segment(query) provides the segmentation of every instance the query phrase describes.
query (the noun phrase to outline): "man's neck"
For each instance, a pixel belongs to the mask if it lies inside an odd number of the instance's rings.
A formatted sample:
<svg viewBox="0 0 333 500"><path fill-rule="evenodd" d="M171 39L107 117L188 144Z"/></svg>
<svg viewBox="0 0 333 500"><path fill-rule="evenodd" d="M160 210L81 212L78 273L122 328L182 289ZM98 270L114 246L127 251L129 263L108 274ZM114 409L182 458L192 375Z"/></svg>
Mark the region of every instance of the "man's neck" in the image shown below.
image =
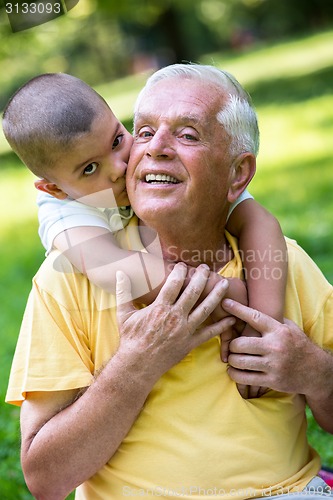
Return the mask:
<svg viewBox="0 0 333 500"><path fill-rule="evenodd" d="M164 259L173 262L177 262L181 261L193 267L197 267L200 263L206 263L212 270L216 272L224 266L232 257L232 252L225 236L224 227L218 228L214 232L210 226L206 231L202 230L198 231L184 232L169 227L167 228L162 228L158 231L159 237L159 241ZM141 221L140 230L140 234L143 244L147 247L149 233L146 226Z"/></svg>

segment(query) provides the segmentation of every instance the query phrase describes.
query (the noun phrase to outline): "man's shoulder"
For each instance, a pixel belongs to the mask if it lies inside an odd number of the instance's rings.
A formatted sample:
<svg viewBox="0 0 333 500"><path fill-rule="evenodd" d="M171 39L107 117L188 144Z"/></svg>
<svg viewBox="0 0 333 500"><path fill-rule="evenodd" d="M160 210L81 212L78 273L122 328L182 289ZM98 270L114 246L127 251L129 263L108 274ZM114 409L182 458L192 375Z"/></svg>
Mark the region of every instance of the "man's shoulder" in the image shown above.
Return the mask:
<svg viewBox="0 0 333 500"><path fill-rule="evenodd" d="M300 245L294 240L286 238L288 253L288 268L287 299L287 305L294 301L301 303L303 314L309 319L306 321L303 316L302 324L305 326L314 322L327 302L333 303L333 287L328 281L318 266ZM294 319L291 315L287 317Z"/></svg>
<svg viewBox="0 0 333 500"><path fill-rule="evenodd" d="M33 285L32 294L40 300L47 303L52 309L55 303L71 312L73 318L84 315L89 316L94 311L114 310L116 305L115 296L107 292L90 282L88 278L74 267L62 253L54 249L44 261L40 267L33 280Z"/></svg>
<svg viewBox="0 0 333 500"><path fill-rule="evenodd" d="M288 253L293 253L297 254L298 253L307 255L310 258L306 252L299 244L296 240L286 236L284 237L287 245L288 251Z"/></svg>
<svg viewBox="0 0 333 500"><path fill-rule="evenodd" d="M74 267L62 252L56 250L52 250L42 263L33 280L34 284L39 288L51 294L53 294L56 289L67 287L79 280L83 282L88 279Z"/></svg>
<svg viewBox="0 0 333 500"><path fill-rule="evenodd" d="M74 267L66 257L63 252L53 249L47 256L41 264L39 269L36 274L38 276L45 273L69 273L74 272Z"/></svg>
<svg viewBox="0 0 333 500"><path fill-rule="evenodd" d="M286 237L285 237L288 253L288 267L291 272L300 272L305 274L307 281L313 276L318 276L318 279L321 279L326 282L329 287L333 288L331 284L329 284L322 272L318 266L308 253L298 244L296 240Z"/></svg>
<svg viewBox="0 0 333 500"><path fill-rule="evenodd" d="M288 237L285 237L286 245L287 245L288 259L289 266L294 264L301 263L303 260L311 262L315 264L314 262L304 249L299 245L297 241Z"/></svg>

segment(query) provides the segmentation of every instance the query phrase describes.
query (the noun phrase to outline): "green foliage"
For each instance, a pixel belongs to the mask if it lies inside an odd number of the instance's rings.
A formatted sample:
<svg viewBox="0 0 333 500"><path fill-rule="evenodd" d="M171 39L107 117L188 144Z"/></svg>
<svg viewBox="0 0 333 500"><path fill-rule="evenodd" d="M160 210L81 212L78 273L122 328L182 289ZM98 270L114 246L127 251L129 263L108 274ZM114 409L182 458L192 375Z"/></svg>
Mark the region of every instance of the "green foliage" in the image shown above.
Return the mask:
<svg viewBox="0 0 333 500"><path fill-rule="evenodd" d="M105 20L98 11L93 11L93 7L88 0L83 0L82 5L87 4L85 9L78 5L68 15L60 17L48 23L28 30L15 33L11 33L4 11L0 11L0 60L1 64L0 81L1 88L0 103L1 110L9 98L19 86L38 74L50 72L66 72L75 75L93 85L129 73L129 41L122 32L117 18Z"/></svg>
<svg viewBox="0 0 333 500"><path fill-rule="evenodd" d="M212 61L235 74L251 93L258 112L261 129L261 150L258 162L258 172L251 185L251 193L278 217L286 235L297 239L319 265L329 280L333 282L333 200L331 193L333 180L331 165L333 154L333 99L330 89L333 73L332 31L287 43L254 49L243 54L217 54L206 56L205 61ZM0 351L0 362L5 376L0 379L0 399L4 399L10 365L26 300L30 289L31 279L43 258L44 253L37 235L37 217L35 205L35 193L32 183L33 178L12 154L6 153L1 156L0 212L3 216L0 232L0 282L1 304L0 325L2 336ZM8 500L27 500L32 498L25 488L19 462L19 443L18 410L0 402L0 486L1 498ZM126 125L130 129L132 103L145 77L128 77L98 88L120 117L127 120ZM320 430L309 411L309 440L320 453L325 465L333 467L333 438Z"/></svg>
<svg viewBox="0 0 333 500"><path fill-rule="evenodd" d="M7 500L27 500L33 498L28 492L21 471L19 457L19 427L18 418L19 414L17 409L8 409L1 415L0 422L0 440L1 444L0 453L0 483L1 497Z"/></svg>
<svg viewBox="0 0 333 500"><path fill-rule="evenodd" d="M1 110L11 94L22 84L35 75L46 72L65 72L74 74L91 84L96 85L133 72L139 72L169 63L186 60L196 61L206 52L215 50L226 51L232 46L237 52L273 39L290 37L300 33L309 33L315 28L333 26L333 3L326 0L303 0L301 10L297 3L289 0L181 0L144 0L127 0L123 2L114 0L80 0L68 13L44 24L12 34L4 8L0 9L0 62L5 71L0 72L0 108Z"/></svg>
<svg viewBox="0 0 333 500"><path fill-rule="evenodd" d="M21 320L31 284L31 279L45 256L37 235L38 228L35 204L35 191L32 183L33 177L26 169L21 166L13 155L5 155L1 160L3 170L2 175L0 210L2 214L6 214L0 229L0 288L1 302L0 329L2 333L0 355L0 365L5 376L0 378L0 487L1 497L5 500L27 500L32 498L25 485L20 465L19 409L3 403L8 380L8 376Z"/></svg>
<svg viewBox="0 0 333 500"><path fill-rule="evenodd" d="M0 329L2 333L0 356L0 362L6 376L0 379L0 391L1 401L3 401L7 384L9 368L15 347L18 330L30 286L32 276L42 259L39 242L36 237L37 224L35 217L31 220L26 218L23 213L21 224L19 226L19 219L10 217L1 228L0 239L0 291L2 299L0 321ZM28 493L24 482L20 466L19 453L19 413L17 408L10 407L1 403L0 426L0 485L1 497L7 500L24 500L32 498ZM18 182L16 187L17 170L13 173L9 169L9 175L2 174L4 184L8 190L2 192L3 197L1 205L2 214L11 206L11 198L10 193L15 193L15 188L23 196L23 181ZM10 228L14 218L17 223Z"/></svg>

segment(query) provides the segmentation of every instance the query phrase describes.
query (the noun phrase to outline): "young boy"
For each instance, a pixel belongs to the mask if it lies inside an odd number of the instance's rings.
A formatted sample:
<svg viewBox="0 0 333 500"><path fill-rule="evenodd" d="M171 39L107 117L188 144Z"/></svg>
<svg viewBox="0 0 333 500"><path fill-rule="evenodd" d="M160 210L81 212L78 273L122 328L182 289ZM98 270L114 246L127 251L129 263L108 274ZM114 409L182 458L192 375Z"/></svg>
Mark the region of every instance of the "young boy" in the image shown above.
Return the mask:
<svg viewBox="0 0 333 500"><path fill-rule="evenodd" d="M40 178L35 184L42 193L39 197L40 236L48 252L54 247L64 252L71 262L95 284L111 292L115 291L115 274L117 269L122 269L131 279L134 299L147 304L154 300L172 263L163 262L156 235L152 235L148 253L123 250L118 246L113 233L127 224L133 215L126 192L125 175L133 138L116 118L102 97L81 80L67 74L45 74L32 79L16 92L7 105L3 117L3 127L5 135L12 148L32 172ZM277 220L245 193L231 208L226 228L239 239L241 251L244 257L244 263L249 305L282 321L287 268L285 244ZM239 280L230 280L229 295L240 301L246 301L244 289ZM211 273L209 288L221 277ZM254 335L250 328L246 326L244 334ZM273 253L282 257L270 259ZM226 361L226 350L221 355ZM260 257L248 259L248 255Z"/></svg>

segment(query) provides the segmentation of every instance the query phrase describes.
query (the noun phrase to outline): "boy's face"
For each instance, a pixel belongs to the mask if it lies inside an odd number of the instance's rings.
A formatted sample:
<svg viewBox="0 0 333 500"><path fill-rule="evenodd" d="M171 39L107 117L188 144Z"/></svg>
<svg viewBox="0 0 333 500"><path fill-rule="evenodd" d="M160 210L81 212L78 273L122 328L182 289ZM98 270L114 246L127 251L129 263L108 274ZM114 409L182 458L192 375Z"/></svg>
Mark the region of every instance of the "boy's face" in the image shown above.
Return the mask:
<svg viewBox="0 0 333 500"><path fill-rule="evenodd" d="M114 199L110 201L109 207L114 207L114 200L119 207L129 205L126 187L125 176L131 147L133 142L132 136L116 118L110 109L105 106L105 112L99 114L92 123L91 130L78 136L71 144L67 150L59 155L47 180L43 179L34 183L38 189L45 191L58 198L63 199L68 196L79 201L82 197L103 191L110 193L112 189ZM104 206L101 204L96 206Z"/></svg>

